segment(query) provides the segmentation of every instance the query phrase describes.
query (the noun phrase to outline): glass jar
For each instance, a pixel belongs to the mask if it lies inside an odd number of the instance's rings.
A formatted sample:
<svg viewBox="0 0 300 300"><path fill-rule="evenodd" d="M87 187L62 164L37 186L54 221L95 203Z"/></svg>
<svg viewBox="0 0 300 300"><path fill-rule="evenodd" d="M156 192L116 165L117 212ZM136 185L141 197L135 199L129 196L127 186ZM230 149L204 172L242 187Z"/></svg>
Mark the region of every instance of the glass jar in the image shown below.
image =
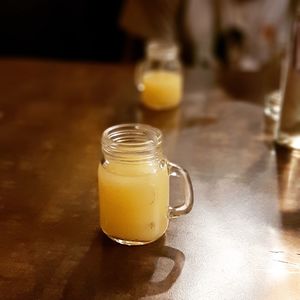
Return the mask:
<svg viewBox="0 0 300 300"><path fill-rule="evenodd" d="M150 109L159 110L164 110L173 108L179 105L182 99L183 89L183 83L182 68L178 56L178 48L176 44L167 42L151 41L146 45L146 59L137 66L135 79L137 88L140 93L140 98L143 104Z"/></svg>
<svg viewBox="0 0 300 300"><path fill-rule="evenodd" d="M279 123L276 142L282 146L296 150L300 150L300 10L298 10L291 31L290 50L289 48L287 67L285 70L285 75L283 87L283 91Z"/></svg>
<svg viewBox="0 0 300 300"><path fill-rule="evenodd" d="M124 124L111 127L104 131L102 138L102 150L104 159L99 165L98 173L99 187L100 226L105 234L116 242L128 245L142 245L155 241L164 234L168 226L169 219L188 213L192 209L193 201L193 192L191 181L187 172L179 166L167 161L162 152L162 136L161 131L148 125L138 124ZM185 199L184 204L174 207L169 207L169 176L182 177L185 189Z"/></svg>

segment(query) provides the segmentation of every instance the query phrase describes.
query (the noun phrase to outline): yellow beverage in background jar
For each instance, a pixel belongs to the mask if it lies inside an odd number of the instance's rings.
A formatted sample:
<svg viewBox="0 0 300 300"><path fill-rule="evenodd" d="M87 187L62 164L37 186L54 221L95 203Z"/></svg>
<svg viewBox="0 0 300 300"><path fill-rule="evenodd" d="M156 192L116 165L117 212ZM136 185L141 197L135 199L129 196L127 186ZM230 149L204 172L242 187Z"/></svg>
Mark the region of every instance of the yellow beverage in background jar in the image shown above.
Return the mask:
<svg viewBox="0 0 300 300"><path fill-rule="evenodd" d="M121 240L150 242L155 240L162 236L166 230L168 225L169 186L169 178L167 166L159 166L155 165L151 162L143 162L131 164L112 162L105 166L99 165L98 173L100 194L100 225L103 231L112 238Z"/></svg>
<svg viewBox="0 0 300 300"><path fill-rule="evenodd" d="M177 72L168 71L160 70L155 71L151 71L147 72L143 75L143 89L141 97L143 102L147 107L158 110L169 109L177 106L181 100L182 96L182 90L183 82L181 73Z"/></svg>

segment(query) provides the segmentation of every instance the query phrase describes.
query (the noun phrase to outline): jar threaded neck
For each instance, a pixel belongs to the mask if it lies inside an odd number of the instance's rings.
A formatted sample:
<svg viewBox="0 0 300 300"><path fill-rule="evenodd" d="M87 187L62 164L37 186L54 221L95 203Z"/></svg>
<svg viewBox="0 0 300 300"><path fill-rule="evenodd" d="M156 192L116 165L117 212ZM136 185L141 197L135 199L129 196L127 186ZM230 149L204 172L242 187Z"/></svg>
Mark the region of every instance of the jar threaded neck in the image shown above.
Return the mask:
<svg viewBox="0 0 300 300"><path fill-rule="evenodd" d="M116 160L130 162L141 162L154 159L161 157L162 153L161 147L162 141L162 136L161 131L151 126L137 123L130 124L124 124L113 126L105 130L102 135L102 150L105 158L115 159Z"/></svg>
<svg viewBox="0 0 300 300"><path fill-rule="evenodd" d="M147 43L146 50L147 57L151 59L164 60L173 60L177 58L178 56L178 47L174 42L166 41L152 40Z"/></svg>

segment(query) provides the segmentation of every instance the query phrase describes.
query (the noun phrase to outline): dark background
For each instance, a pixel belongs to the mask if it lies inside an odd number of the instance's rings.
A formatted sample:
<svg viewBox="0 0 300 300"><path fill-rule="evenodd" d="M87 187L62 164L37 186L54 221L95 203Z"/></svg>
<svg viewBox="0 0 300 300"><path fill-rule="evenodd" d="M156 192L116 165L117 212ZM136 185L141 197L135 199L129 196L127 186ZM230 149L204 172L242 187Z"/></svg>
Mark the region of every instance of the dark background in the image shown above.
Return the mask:
<svg viewBox="0 0 300 300"><path fill-rule="evenodd" d="M125 35L121 30L119 26L119 16L124 2L120 0L107 1L95 0L2 0L0 4L0 56L6 56L39 57L80 60L121 61L123 56L125 40Z"/></svg>
<svg viewBox="0 0 300 300"><path fill-rule="evenodd" d="M0 5L0 57L30 57L51 58L67 60L85 60L113 62L133 61L142 57L144 47L143 40L135 36L131 36L120 28L119 21L125 0L109 0L105 1L99 0L1 0ZM216 31L212 53L221 63L226 64L227 53L232 44L242 44L243 35L235 27L223 32ZM195 56L193 52L196 48L186 31L181 31L178 37L181 50L181 59L185 64L193 65ZM290 0L290 11L293 15L300 0ZM189 0L183 0L182 3L186 6ZM165 4L161 6L165 9L169 6ZM183 6L179 11L183 14ZM198 16L201 17L201 11Z"/></svg>

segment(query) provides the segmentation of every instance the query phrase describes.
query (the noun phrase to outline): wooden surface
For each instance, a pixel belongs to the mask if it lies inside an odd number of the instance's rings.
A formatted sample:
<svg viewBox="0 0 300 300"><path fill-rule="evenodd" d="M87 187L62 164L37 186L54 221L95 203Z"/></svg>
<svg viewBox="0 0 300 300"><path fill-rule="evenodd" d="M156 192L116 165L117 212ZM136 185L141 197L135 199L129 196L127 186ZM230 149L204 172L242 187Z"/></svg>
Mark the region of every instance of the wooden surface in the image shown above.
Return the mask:
<svg viewBox="0 0 300 300"><path fill-rule="evenodd" d="M265 134L265 127L262 107L249 102L235 101L214 84L213 77L205 72L187 72L185 99L180 109L164 113L152 113L141 108L137 102L137 96L132 83L132 68L111 65L12 60L0 60L0 299L140 299L262 299L300 299L300 154L274 148L269 136ZM123 122L145 122L161 128L165 136L165 151L169 159L185 167L190 173L194 185L195 204L191 214L171 221L166 235L156 243L140 247L121 246L109 240L99 231L96 171L100 155L100 135L107 126Z"/></svg>

